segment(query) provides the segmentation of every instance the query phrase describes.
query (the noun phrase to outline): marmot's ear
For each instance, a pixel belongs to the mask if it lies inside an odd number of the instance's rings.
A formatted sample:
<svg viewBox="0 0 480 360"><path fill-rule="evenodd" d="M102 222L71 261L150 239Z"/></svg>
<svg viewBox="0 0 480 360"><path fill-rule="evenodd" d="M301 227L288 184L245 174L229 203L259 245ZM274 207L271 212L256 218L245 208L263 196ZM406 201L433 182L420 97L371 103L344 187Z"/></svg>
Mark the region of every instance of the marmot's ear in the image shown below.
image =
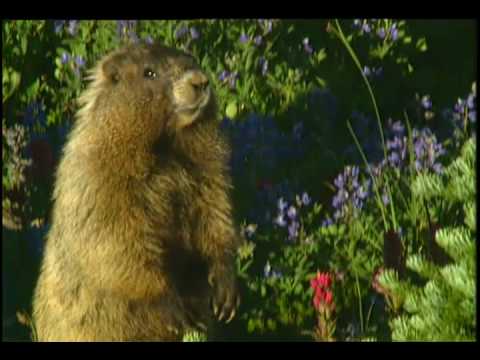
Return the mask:
<svg viewBox="0 0 480 360"><path fill-rule="evenodd" d="M102 66L102 70L105 77L110 81L114 83L117 83L120 79L120 77L118 65L113 59L108 59Z"/></svg>

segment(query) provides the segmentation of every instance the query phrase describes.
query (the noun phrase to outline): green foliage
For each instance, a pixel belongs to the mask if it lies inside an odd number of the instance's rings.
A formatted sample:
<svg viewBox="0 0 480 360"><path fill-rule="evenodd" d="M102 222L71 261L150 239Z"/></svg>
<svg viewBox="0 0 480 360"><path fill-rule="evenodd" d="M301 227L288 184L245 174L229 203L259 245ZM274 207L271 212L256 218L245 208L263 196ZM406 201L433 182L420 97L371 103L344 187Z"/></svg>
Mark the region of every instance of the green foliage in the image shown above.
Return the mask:
<svg viewBox="0 0 480 360"><path fill-rule="evenodd" d="M206 334L196 331L189 331L191 332L187 332L183 337L182 341L185 342L203 342L207 341L207 337Z"/></svg>
<svg viewBox="0 0 480 360"><path fill-rule="evenodd" d="M435 233L435 241L450 257L451 261L445 265L441 266L418 254L407 257L407 266L427 281L423 287L413 283L413 280L403 281L391 276L391 272L385 272L381 278L382 284L395 296L404 299L402 313L391 321L393 340L427 340L442 341L463 340L471 341L475 340L476 322L476 277L475 266L476 262L475 243L475 188L476 175L474 166L476 142L474 137L466 142L459 157L446 168L444 175L419 175L414 183L413 190L415 195L429 200L433 208L444 202L450 204L444 210L460 204L464 211L447 224L442 222L442 228Z"/></svg>

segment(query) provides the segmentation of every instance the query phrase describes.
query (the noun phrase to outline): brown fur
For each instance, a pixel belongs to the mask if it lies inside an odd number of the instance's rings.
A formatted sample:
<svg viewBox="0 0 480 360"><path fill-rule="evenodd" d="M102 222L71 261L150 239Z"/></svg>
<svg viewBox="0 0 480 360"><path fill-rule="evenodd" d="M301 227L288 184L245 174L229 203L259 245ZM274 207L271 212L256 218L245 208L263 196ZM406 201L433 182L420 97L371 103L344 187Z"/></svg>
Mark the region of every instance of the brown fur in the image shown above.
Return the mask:
<svg viewBox="0 0 480 360"><path fill-rule="evenodd" d="M34 324L40 341L96 341L179 340L187 329L202 323L210 326L213 316L210 300L226 318L232 315L238 302L234 274L234 256L240 240L233 226L229 196L231 184L227 170L228 146L217 129L215 100L212 93L207 104L195 115L181 110L181 106L192 104L200 98L191 86L200 72L192 58L178 51L157 45L135 45L114 52L101 61L92 72L91 83L80 99L81 109L66 145L56 176L53 216L33 305ZM145 78L145 69L153 69L158 75L153 79ZM193 77L184 76L193 69Z"/></svg>

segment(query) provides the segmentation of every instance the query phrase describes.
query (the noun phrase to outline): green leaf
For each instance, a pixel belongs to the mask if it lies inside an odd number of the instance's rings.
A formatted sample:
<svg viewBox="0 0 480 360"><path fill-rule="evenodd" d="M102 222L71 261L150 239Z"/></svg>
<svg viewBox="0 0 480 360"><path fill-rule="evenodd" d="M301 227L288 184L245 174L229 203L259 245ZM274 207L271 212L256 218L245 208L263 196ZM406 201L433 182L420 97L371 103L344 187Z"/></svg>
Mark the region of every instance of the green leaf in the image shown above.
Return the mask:
<svg viewBox="0 0 480 360"><path fill-rule="evenodd" d="M427 49L427 45L426 40L423 36L422 38L418 39L416 44L416 48L420 50L421 52L425 52Z"/></svg>
<svg viewBox="0 0 480 360"><path fill-rule="evenodd" d="M25 55L27 51L28 38L25 36L21 38L21 50L23 55Z"/></svg>

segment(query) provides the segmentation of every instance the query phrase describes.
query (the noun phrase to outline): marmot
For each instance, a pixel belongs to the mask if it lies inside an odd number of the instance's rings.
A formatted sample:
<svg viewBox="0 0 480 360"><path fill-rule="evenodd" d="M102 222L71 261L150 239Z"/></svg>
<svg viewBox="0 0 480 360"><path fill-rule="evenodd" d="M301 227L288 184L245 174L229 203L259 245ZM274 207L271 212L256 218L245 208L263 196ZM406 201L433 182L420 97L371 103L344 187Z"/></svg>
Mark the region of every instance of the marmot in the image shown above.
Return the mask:
<svg viewBox="0 0 480 360"><path fill-rule="evenodd" d="M180 340L187 329L209 328L215 314L219 320L233 318L239 301L235 277L235 253L243 239L234 225L230 195L232 185L228 170L229 147L216 123L217 105L208 79L191 55L159 44L149 45L128 45L108 55L91 71L90 84L79 99L80 108L73 128L67 139L57 171L53 199L52 225L47 237L41 270L33 301L33 321L39 341L103 341Z"/></svg>

